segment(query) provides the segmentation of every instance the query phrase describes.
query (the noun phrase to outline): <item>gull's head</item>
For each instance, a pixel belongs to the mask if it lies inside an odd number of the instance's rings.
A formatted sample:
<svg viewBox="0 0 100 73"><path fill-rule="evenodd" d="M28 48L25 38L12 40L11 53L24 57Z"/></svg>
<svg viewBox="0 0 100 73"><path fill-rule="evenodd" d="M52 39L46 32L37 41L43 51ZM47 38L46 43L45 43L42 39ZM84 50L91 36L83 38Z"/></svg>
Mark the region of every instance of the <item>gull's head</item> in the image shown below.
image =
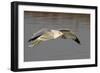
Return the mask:
<svg viewBox="0 0 100 73"><path fill-rule="evenodd" d="M54 38L57 38L63 34L63 33L57 30L51 30L51 31L54 35L53 34Z"/></svg>

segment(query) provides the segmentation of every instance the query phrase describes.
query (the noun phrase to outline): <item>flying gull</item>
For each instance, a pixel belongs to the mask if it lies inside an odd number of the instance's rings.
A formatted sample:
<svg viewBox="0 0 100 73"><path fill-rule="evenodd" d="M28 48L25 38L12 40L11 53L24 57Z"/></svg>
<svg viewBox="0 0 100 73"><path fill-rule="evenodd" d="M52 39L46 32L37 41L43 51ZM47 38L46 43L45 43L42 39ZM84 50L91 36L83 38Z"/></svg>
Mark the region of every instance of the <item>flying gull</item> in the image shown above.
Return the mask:
<svg viewBox="0 0 100 73"><path fill-rule="evenodd" d="M68 29L57 29L59 30L51 29L43 29L34 34L32 36L28 41L29 42L31 42L31 46L30 44L29 47L34 47L36 45L40 44L42 42L50 40L59 38L59 37L63 39L71 39L75 41L76 43L80 44L80 42L78 38L75 34L75 33Z"/></svg>

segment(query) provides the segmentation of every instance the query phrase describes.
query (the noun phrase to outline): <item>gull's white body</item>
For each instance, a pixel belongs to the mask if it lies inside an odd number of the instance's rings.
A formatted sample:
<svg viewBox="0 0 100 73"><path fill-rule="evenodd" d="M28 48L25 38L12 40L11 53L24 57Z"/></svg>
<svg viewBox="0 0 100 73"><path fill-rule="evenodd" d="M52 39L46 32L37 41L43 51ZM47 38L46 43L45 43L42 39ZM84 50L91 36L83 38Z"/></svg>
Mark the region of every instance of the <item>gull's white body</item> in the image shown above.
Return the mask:
<svg viewBox="0 0 100 73"><path fill-rule="evenodd" d="M61 36L62 34L63 36L63 33L59 31L55 30L51 30L51 33L53 33L53 38L55 39Z"/></svg>
<svg viewBox="0 0 100 73"><path fill-rule="evenodd" d="M63 33L59 31L55 30L50 30L52 31L47 32L43 35L38 38L38 40L45 41L52 39L55 39L61 36Z"/></svg>

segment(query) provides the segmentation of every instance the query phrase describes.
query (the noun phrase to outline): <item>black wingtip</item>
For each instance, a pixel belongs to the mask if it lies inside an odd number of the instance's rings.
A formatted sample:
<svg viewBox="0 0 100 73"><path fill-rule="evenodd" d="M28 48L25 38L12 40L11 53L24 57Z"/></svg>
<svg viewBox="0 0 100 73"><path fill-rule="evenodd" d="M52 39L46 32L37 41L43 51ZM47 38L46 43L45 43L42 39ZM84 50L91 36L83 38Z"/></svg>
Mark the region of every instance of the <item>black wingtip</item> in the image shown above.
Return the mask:
<svg viewBox="0 0 100 73"><path fill-rule="evenodd" d="M28 42L30 42L34 39L29 39Z"/></svg>
<svg viewBox="0 0 100 73"><path fill-rule="evenodd" d="M78 38L77 38L73 40L79 44L81 44Z"/></svg>
<svg viewBox="0 0 100 73"><path fill-rule="evenodd" d="M32 38L27 41L29 42L33 41L42 35L38 35L38 36Z"/></svg>

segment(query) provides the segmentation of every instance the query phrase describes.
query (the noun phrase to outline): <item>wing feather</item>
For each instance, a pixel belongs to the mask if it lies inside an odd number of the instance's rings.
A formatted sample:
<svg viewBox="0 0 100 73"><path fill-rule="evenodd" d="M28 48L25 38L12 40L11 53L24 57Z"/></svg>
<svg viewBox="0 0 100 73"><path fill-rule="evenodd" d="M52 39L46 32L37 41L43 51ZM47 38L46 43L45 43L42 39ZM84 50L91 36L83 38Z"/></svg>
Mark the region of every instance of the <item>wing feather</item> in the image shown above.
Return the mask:
<svg viewBox="0 0 100 73"><path fill-rule="evenodd" d="M70 30L60 30L63 34L61 37L64 39L72 39L73 40L79 44L80 44L79 38L75 35L75 33Z"/></svg>
<svg viewBox="0 0 100 73"><path fill-rule="evenodd" d="M27 41L30 42L35 40L44 34L49 30L47 29L43 29L33 34L33 36Z"/></svg>

